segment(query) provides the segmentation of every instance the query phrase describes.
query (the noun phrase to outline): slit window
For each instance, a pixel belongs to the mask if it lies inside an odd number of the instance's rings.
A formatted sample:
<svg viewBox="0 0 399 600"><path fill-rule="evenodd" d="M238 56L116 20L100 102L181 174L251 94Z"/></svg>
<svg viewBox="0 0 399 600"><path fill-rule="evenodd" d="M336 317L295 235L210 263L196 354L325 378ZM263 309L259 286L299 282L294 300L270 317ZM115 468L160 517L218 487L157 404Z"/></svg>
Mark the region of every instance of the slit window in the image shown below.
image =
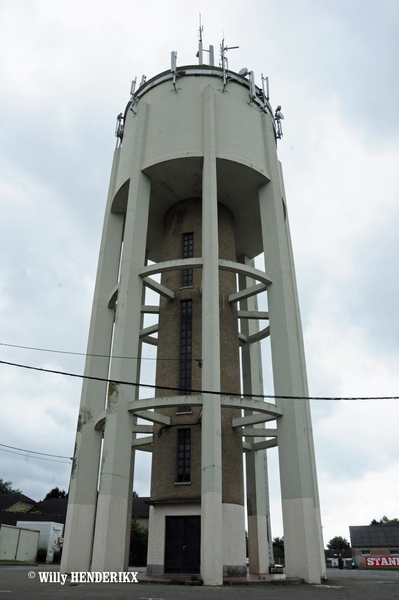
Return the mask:
<svg viewBox="0 0 399 600"><path fill-rule="evenodd" d="M191 394L192 372L192 299L181 301L181 328L180 351L180 395L184 395Z"/></svg>
<svg viewBox="0 0 399 600"><path fill-rule="evenodd" d="M183 259L189 258L193 257L193 232L183 234ZM193 287L193 269L183 269L182 274L182 287Z"/></svg>
<svg viewBox="0 0 399 600"><path fill-rule="evenodd" d="M178 429L178 458L177 481L180 482L190 482L190 469L191 447L191 429Z"/></svg>

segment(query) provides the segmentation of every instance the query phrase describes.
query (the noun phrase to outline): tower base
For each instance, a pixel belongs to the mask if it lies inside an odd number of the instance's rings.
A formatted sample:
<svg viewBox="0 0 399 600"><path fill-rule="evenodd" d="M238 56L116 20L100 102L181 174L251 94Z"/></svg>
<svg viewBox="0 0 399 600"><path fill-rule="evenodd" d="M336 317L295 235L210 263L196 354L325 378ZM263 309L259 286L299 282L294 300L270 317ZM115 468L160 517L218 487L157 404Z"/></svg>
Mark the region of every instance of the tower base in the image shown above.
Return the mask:
<svg viewBox="0 0 399 600"><path fill-rule="evenodd" d="M184 504L180 503L159 503L150 507L148 556L146 574L153 576L159 576L167 574L197 574L201 573L200 554L200 533L201 503ZM223 521L223 576L241 576L246 574L246 556L244 506L223 503L222 507Z"/></svg>

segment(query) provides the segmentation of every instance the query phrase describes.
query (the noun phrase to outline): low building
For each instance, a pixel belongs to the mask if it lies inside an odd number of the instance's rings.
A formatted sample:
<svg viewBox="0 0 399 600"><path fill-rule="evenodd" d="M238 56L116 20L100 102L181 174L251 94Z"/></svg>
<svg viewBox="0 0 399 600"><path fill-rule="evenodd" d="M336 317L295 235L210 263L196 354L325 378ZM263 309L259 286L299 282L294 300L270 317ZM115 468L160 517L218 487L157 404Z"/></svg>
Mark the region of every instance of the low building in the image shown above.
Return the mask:
<svg viewBox="0 0 399 600"><path fill-rule="evenodd" d="M343 566L345 567L352 562L352 552L351 548L346 548L344 549L326 549L325 552L326 563L327 567L338 567L340 557L343 561Z"/></svg>
<svg viewBox="0 0 399 600"><path fill-rule="evenodd" d="M0 511L11 512L21 510L27 510L31 509L36 505L36 501L28 497L21 493L12 493L8 494L4 494L0 495Z"/></svg>
<svg viewBox="0 0 399 600"><path fill-rule="evenodd" d="M65 524L66 515L68 499L66 498L49 498L38 502L32 510L31 508L30 514L34 513L39 514L46 516L45 520L51 520L60 523ZM53 517L52 519L46 517Z"/></svg>
<svg viewBox="0 0 399 600"><path fill-rule="evenodd" d="M357 566L363 568L374 568L399 567L399 525L382 525L362 526L349 526L353 557Z"/></svg>
<svg viewBox="0 0 399 600"><path fill-rule="evenodd" d="M15 503L15 499L9 499L4 496L0 498L4 503L0 502L0 522L4 524L16 526L17 521L35 521L39 522L46 521L55 522L65 524L67 502L67 498L55 498L47 499L37 503L36 501L29 499L25 495L18 494L19 499ZM30 501L29 506L21 506L21 503L28 504L28 500ZM28 512L17 512L21 510ZM15 496L10 494L9 496Z"/></svg>

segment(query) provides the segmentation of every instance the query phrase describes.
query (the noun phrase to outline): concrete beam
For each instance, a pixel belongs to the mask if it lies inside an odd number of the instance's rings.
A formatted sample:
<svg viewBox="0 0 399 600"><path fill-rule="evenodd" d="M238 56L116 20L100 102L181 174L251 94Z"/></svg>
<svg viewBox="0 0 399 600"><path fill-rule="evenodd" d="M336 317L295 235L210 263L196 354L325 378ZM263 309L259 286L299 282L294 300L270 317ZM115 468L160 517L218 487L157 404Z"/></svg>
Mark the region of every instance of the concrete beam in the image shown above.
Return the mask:
<svg viewBox="0 0 399 600"><path fill-rule="evenodd" d="M265 338L270 336L270 328L268 325L267 327L253 334L247 338L247 342L250 343L254 343L259 341Z"/></svg>
<svg viewBox="0 0 399 600"><path fill-rule="evenodd" d="M247 310L239 310L238 313L238 318L245 319L252 319L256 320L263 319L269 319L269 313L265 311L259 311L255 310L251 311Z"/></svg>
<svg viewBox="0 0 399 600"><path fill-rule="evenodd" d="M167 261L159 263L148 265L140 270L139 275L142 277L147 277L153 275L170 271L181 270L191 268L202 268L203 264L202 258L190 258L186 259L179 259Z"/></svg>
<svg viewBox="0 0 399 600"><path fill-rule="evenodd" d="M153 451L153 444L147 444L135 448L133 449L142 452L147 452L152 453Z"/></svg>
<svg viewBox="0 0 399 600"><path fill-rule="evenodd" d="M140 339L142 339L154 333L157 333L159 328L158 324L154 324L141 330L139 335Z"/></svg>
<svg viewBox="0 0 399 600"><path fill-rule="evenodd" d="M221 396L221 402L222 406L238 408L264 413L271 415L273 415L273 418L279 417L284 414L276 407L276 405L259 399L243 397L225 396ZM263 422L261 421L255 421L252 423L259 422Z"/></svg>
<svg viewBox="0 0 399 600"><path fill-rule="evenodd" d="M115 286L111 293L108 303L108 308L112 309L116 309L115 308L117 302L119 286L119 283L115 285Z"/></svg>
<svg viewBox="0 0 399 600"><path fill-rule="evenodd" d="M258 284L254 285L235 293L229 295L229 302L232 303L245 299L267 290L267 286L263 282Z"/></svg>
<svg viewBox="0 0 399 600"><path fill-rule="evenodd" d="M151 305L142 305L141 307L141 311L142 313L151 314L159 314L159 306Z"/></svg>
<svg viewBox="0 0 399 600"><path fill-rule="evenodd" d="M240 332L239 333L239 342L240 346L244 346L243 345L248 343L248 339L247 336Z"/></svg>
<svg viewBox="0 0 399 600"><path fill-rule="evenodd" d="M275 428L262 428L248 427L244 427L242 431L242 435L248 437L257 437L261 438L270 437L276 437L277 435L277 429Z"/></svg>
<svg viewBox="0 0 399 600"><path fill-rule="evenodd" d="M202 396L190 395L181 395L177 396L171 396L155 397L130 401L127 410L135 412L138 417L143 408L151 415L155 414L148 411L148 409L157 408L165 408L179 406L185 406L189 405L194 406L202 406Z"/></svg>
<svg viewBox="0 0 399 600"><path fill-rule="evenodd" d="M219 269L225 270L249 277L266 285L267 286L272 283L272 279L263 271L257 269L251 266L236 262L219 259Z"/></svg>
<svg viewBox="0 0 399 600"><path fill-rule="evenodd" d="M259 413L259 414L250 415L233 419L232 420L232 427L242 427L247 425L251 425L259 423L262 423L274 420L278 417L275 415L267 414L263 414Z"/></svg>
<svg viewBox="0 0 399 600"><path fill-rule="evenodd" d="M140 410L142 411L137 411L135 412L135 416L136 416L143 419L151 421L155 423L166 425L170 425L170 417L163 415L159 413L153 412L146 410Z"/></svg>
<svg viewBox="0 0 399 600"><path fill-rule="evenodd" d="M147 425L137 424L133 426L133 433L153 433L153 425Z"/></svg>
<svg viewBox="0 0 399 600"><path fill-rule="evenodd" d="M274 404L258 399L242 397L226 396L220 396L221 406L255 411L262 414L233 419L233 427L239 427L245 425L250 425L263 422L270 421L282 416L284 414ZM156 408L165 408L185 405L200 406L203 404L203 396L194 394L190 395L154 397L143 399L135 400L128 402L128 411L135 412L138 417L141 411ZM149 412L149 416L155 413Z"/></svg>
<svg viewBox="0 0 399 600"><path fill-rule="evenodd" d="M155 338L151 336L146 336L141 339L141 342L149 344L149 345L158 346L158 338Z"/></svg>
<svg viewBox="0 0 399 600"><path fill-rule="evenodd" d="M143 280L144 285L153 291L165 297L170 300L174 300L174 292L157 282L153 280L149 277L145 277Z"/></svg>
<svg viewBox="0 0 399 600"><path fill-rule="evenodd" d="M94 429L98 431L102 430L105 424L106 418L106 410L103 410L99 416L98 416L94 426Z"/></svg>
<svg viewBox="0 0 399 600"><path fill-rule="evenodd" d="M153 436L151 435L152 436L148 436L140 438L136 438L132 440L132 447L137 449L141 449L142 446L147 446L152 444L153 442Z"/></svg>
<svg viewBox="0 0 399 600"><path fill-rule="evenodd" d="M267 441L254 442L252 445L252 450L257 451L275 447L278 445L278 441L276 437L274 439Z"/></svg>

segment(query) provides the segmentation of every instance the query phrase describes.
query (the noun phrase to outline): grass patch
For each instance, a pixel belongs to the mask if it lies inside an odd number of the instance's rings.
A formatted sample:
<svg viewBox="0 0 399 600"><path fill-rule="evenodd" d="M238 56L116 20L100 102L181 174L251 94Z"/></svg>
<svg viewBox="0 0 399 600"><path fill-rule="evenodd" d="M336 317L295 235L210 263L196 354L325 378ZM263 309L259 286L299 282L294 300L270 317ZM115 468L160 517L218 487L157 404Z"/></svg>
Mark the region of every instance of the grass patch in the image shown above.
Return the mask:
<svg viewBox="0 0 399 600"><path fill-rule="evenodd" d="M26 561L7 559L0 559L0 565L1 563L5 563L25 564L30 564L33 562L31 561Z"/></svg>

